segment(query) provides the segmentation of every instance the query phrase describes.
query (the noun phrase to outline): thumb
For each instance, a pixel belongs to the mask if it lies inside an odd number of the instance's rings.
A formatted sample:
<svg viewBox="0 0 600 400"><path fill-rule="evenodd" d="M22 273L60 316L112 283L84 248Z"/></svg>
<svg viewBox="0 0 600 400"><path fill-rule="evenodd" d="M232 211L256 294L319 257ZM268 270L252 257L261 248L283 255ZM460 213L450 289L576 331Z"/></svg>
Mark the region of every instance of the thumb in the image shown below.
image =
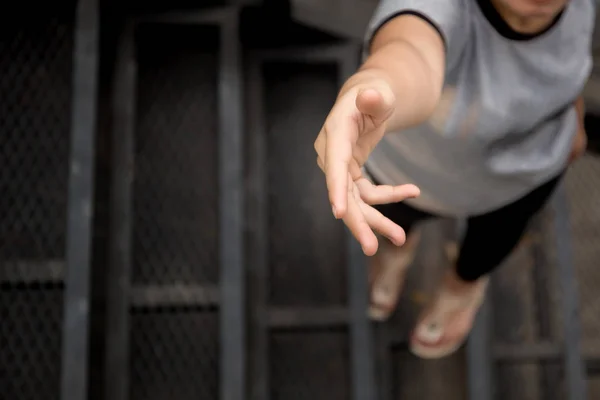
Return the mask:
<svg viewBox="0 0 600 400"><path fill-rule="evenodd" d="M376 125L381 124L391 116L394 110L395 98L394 94L388 86L384 84L384 87L378 88L369 88L360 90L357 95L356 100L356 107L361 113L369 116Z"/></svg>

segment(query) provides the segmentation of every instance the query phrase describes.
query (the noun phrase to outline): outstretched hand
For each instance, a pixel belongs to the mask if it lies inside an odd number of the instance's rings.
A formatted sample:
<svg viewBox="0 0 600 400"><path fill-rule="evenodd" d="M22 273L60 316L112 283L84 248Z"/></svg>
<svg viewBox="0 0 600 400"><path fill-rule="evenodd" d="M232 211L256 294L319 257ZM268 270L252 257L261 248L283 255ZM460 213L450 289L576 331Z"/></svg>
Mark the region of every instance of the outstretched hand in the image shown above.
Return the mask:
<svg viewBox="0 0 600 400"><path fill-rule="evenodd" d="M379 244L373 230L386 237L395 245L402 245L405 240L405 233L403 229L376 210L373 205L398 202L419 195L419 189L411 184L395 186L374 185L362 175L361 168L374 148L384 135L388 119L393 115L395 101L393 92L384 80L375 80L368 84L350 89L340 96L327 118L314 144L317 155L317 163L325 174L333 214L338 219L342 219L359 242L365 254L370 256L376 253Z"/></svg>

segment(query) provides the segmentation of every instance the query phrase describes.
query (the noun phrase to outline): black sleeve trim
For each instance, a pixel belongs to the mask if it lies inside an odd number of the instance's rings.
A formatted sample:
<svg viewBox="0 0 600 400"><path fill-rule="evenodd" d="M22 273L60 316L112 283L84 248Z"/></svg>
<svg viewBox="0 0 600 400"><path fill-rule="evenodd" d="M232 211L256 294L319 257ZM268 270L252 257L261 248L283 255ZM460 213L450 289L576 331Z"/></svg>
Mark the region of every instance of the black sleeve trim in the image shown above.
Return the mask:
<svg viewBox="0 0 600 400"><path fill-rule="evenodd" d="M367 44L368 48L363 50L369 52L373 40L375 36L382 27L387 23L393 19L402 15L412 15L418 17L426 22L434 28L438 33L442 39L445 50L447 51L447 41L445 36L438 24L426 15L416 10L405 9L397 12L390 15L380 23L372 32Z"/></svg>
<svg viewBox="0 0 600 400"><path fill-rule="evenodd" d="M514 30L503 18L491 2L487 0L476 0L484 16L500 35L508 39L518 41L525 41L534 39L547 33L559 23L568 5L561 10L549 25L537 32L531 33L522 33Z"/></svg>

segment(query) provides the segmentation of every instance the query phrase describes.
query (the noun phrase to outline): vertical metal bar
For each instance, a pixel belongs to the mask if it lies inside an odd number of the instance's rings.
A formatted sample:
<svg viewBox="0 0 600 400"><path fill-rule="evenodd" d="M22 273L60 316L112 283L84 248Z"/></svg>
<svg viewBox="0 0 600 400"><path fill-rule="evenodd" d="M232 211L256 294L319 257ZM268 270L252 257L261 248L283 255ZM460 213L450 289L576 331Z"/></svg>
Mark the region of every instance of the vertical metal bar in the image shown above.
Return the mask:
<svg viewBox="0 0 600 400"><path fill-rule="evenodd" d="M492 330L492 314L493 310L492 303L492 297L493 291L489 288L487 297L482 306L475 321L474 325L467 342L466 354L467 358L467 367L468 391L469 399L474 400L493 400L495 396L494 366L495 362L492 352L492 343L493 339ZM463 219L459 219L455 221L457 242L461 242L466 233L467 225L467 221Z"/></svg>
<svg viewBox="0 0 600 400"><path fill-rule="evenodd" d="M373 352L373 335L370 322L367 317L368 299L368 289L365 257L359 243L348 233L348 254L350 309L350 315L352 382L352 399L356 400L367 399L375 399L375 372Z"/></svg>
<svg viewBox="0 0 600 400"><path fill-rule="evenodd" d="M261 60L257 56L251 60L247 69L248 73L247 92L247 116L250 129L248 160L249 158L247 187L248 203L247 217L249 236L249 264L248 269L250 285L250 305L252 312L252 317L250 321L251 331L250 363L251 367L250 396L251 400L269 400L270 396L269 384L268 297L269 264L268 237L268 218L267 149L267 140L266 135L262 65Z"/></svg>
<svg viewBox="0 0 600 400"><path fill-rule="evenodd" d="M572 238L570 232L568 202L564 184L560 183L552 200L552 206L554 213L554 225L559 273L559 280L561 284L562 296L565 362L565 369L567 384L567 398L571 400L584 400L588 398L587 393L585 369L581 353L581 330L578 306L578 292L573 262Z"/></svg>
<svg viewBox="0 0 600 400"><path fill-rule="evenodd" d="M359 244L348 230L347 232L348 281L350 315L352 382L352 400L375 399L375 372L373 348L373 332L367 313L369 302L367 266L365 257ZM349 46L348 50L343 52L339 70L340 79L339 87L356 71L359 52L359 47Z"/></svg>
<svg viewBox="0 0 600 400"><path fill-rule="evenodd" d="M494 366L495 362L492 352L492 344L493 340L492 327L493 320L492 315L493 310L492 303L492 297L493 291L491 287L488 290L488 294L477 316L472 330L467 342L466 354L467 360L468 393L471 400L493 400L495 396ZM456 237L459 243L462 242L467 229L467 221L463 219L455 220L456 228Z"/></svg>
<svg viewBox="0 0 600 400"><path fill-rule="evenodd" d="M221 372L220 400L242 400L245 396L245 366L246 362L245 345L245 313L244 302L245 294L243 252L243 171L242 142L243 138L242 87L242 77L238 29L238 9L233 9L221 23L221 39L218 93L219 111L219 174L220 214L219 251L221 264L220 273L220 298Z"/></svg>
<svg viewBox="0 0 600 400"><path fill-rule="evenodd" d="M471 400L494 400L494 383L493 379L494 361L491 349L491 326L492 320L491 316L492 308L490 302L490 295L488 297L481 308L467 343L468 392Z"/></svg>
<svg viewBox="0 0 600 400"><path fill-rule="evenodd" d="M105 393L106 400L127 400L129 396L129 305L130 276L132 261L132 183L134 178L135 102L137 67L135 58L134 23L126 23L119 35L117 55L112 88L112 145L110 237L110 257L107 275L109 292L107 300L106 361L106 377L107 383Z"/></svg>
<svg viewBox="0 0 600 400"><path fill-rule="evenodd" d="M532 220L531 232L533 236L533 242L530 249L533 260L533 280L537 323L540 339L546 341L552 341L554 338L552 326L552 300L549 293L552 282L550 278L550 264L547 259L542 240L543 230L541 215ZM541 373L540 376L540 389L544 400L551 400L561 398L559 387L561 372L555 360L540 360Z"/></svg>
<svg viewBox="0 0 600 400"><path fill-rule="evenodd" d="M382 400L392 400L395 398L394 394L395 394L393 381L394 367L392 357L392 339L391 339L389 323L380 323L375 326L376 345L376 365L377 389L377 399Z"/></svg>
<svg viewBox="0 0 600 400"><path fill-rule="evenodd" d="M87 398L88 358L88 334L89 326L92 231L96 118L97 110L97 92L99 37L99 12L97 0L81 0L77 3L75 29L75 39L73 61L73 86L71 132L71 143L66 254L67 268L64 310L64 325L62 343L62 369L61 396L62 400L83 400Z"/></svg>

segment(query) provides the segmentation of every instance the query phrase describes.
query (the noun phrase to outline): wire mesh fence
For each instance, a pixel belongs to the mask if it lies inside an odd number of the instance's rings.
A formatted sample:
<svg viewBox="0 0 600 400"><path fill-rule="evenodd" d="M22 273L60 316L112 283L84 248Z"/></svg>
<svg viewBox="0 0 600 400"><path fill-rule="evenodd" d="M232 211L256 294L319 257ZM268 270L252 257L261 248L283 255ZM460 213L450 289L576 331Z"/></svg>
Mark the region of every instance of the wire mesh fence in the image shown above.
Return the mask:
<svg viewBox="0 0 600 400"><path fill-rule="evenodd" d="M336 96L337 66L278 62L264 65L266 114L268 129L268 156L270 259L271 268L270 283L270 302L276 306L317 306L346 304L345 238L343 227L332 218L322 174L315 162L312 144L314 137L326 115L328 106Z"/></svg>
<svg viewBox="0 0 600 400"><path fill-rule="evenodd" d="M337 91L338 67L335 63L312 63L292 61L267 61L261 70L264 81L264 111L267 128L269 255L268 307L286 309L292 316L295 309L310 308L315 310L346 306L347 298L346 240L344 229L332 217L321 172L316 165L312 145L314 134L318 130ZM302 399L349 398L349 338L347 329L332 327L312 328L308 325L271 330L269 342L270 346L271 398L276 399Z"/></svg>
<svg viewBox="0 0 600 400"><path fill-rule="evenodd" d="M1 254L4 262L61 260L64 256L66 200L70 114L72 42L72 25L69 21L70 15L55 17L39 25L31 24L5 32L0 41L0 92L3 100L0 105L0 118L2 137L0 181L2 190L0 224L2 231ZM3 269L8 275L8 270L18 271L18 266Z"/></svg>
<svg viewBox="0 0 600 400"><path fill-rule="evenodd" d="M304 400L309 399L350 399L349 342L348 331L344 329L320 329L306 332L289 331L285 332L278 331L271 334L271 377L272 381L271 398L276 399Z"/></svg>
<svg viewBox="0 0 600 400"><path fill-rule="evenodd" d="M210 28L152 24L139 27L137 40L139 73L134 183L133 269L132 274L133 295L131 333L132 358L131 371L131 399L161 399L175 396L181 399L218 398L218 326L216 286L219 272L218 245L217 128L217 84L218 28ZM189 39L202 38L201 43Z"/></svg>
<svg viewBox="0 0 600 400"><path fill-rule="evenodd" d="M218 43L218 31L207 28L188 28L165 25L150 25L140 29L138 38L139 60L138 126L136 138L134 202L135 218L133 283L148 285L164 285L176 283L216 283L218 275L217 238L218 193L217 188L217 107L216 90L217 80L216 47ZM182 38L199 36L214 48L196 49L196 44Z"/></svg>
<svg viewBox="0 0 600 400"><path fill-rule="evenodd" d="M63 302L63 281L65 269L67 194L70 125L72 51L73 47L73 9L67 4L40 16L4 21L0 34L0 150L0 384L3 398L18 400L59 399Z"/></svg>
<svg viewBox="0 0 600 400"><path fill-rule="evenodd" d="M218 26L154 24L139 25L136 38L137 81L132 215L133 221L131 290L128 294L128 364L124 368L130 383L127 398L144 400L218 398L223 389L222 270L224 245L220 243L221 191L219 149L222 85L222 39ZM61 338L63 323L68 171L73 50L73 9L65 9L29 23L0 28L0 132L0 380L1 398L19 400L60 398ZM335 61L262 61L260 78L264 87L265 152L267 269L265 318L259 321L266 333L268 389L272 399L347 399L356 394L354 356L358 346L353 339L352 292L348 290L348 241L342 225L332 217L321 172L315 164L312 141L335 97L340 77ZM545 248L549 270L555 266L550 238L532 237L511 256L494 283L496 340L504 344L533 345L562 339L560 300L553 272L540 278L533 241ZM466 363L463 352L436 363L421 361L407 354L404 344L411 317L427 296L409 284L397 319L389 325L390 331L377 366L391 383L382 398L466 398ZM600 195L596 190L600 160L586 155L567 175L567 188L570 195L573 238L581 297L585 356L600 359L599 330L596 261L600 221L594 211ZM565 397L563 372L557 362L528 362L496 361L500 386L497 399L547 399ZM424 261L426 271L438 265L435 257ZM598 385L590 378L591 397L595 399ZM543 232L552 215L547 215L536 232ZM248 260L247 271L256 267Z"/></svg>

